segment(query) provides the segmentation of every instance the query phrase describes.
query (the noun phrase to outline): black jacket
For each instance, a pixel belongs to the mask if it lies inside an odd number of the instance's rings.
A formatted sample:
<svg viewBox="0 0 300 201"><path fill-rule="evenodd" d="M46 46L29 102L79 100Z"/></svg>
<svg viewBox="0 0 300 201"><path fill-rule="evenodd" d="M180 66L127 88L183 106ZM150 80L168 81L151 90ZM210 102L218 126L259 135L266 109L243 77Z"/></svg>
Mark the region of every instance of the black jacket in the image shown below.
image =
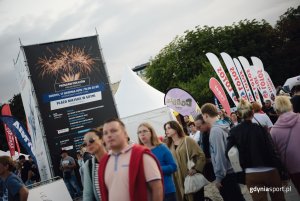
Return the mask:
<svg viewBox="0 0 300 201"><path fill-rule="evenodd" d="M245 168L266 167L272 167L276 168L279 172L282 179L284 180L288 179L287 172L280 159L278 154L275 149L273 142L269 133L262 127L257 124L253 123L250 121L244 121L230 130L228 140L226 152L226 157L228 157L228 152L232 146L236 145L239 152L239 157L241 166L244 170Z"/></svg>

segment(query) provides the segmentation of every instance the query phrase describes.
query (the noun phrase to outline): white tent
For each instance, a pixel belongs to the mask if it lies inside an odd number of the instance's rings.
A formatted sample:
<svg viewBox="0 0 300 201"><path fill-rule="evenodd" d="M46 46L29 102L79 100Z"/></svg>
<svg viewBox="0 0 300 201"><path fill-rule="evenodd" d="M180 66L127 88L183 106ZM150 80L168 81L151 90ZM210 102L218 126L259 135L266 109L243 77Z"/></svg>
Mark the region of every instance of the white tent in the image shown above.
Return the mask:
<svg viewBox="0 0 300 201"><path fill-rule="evenodd" d="M286 80L285 84L283 85L283 89L287 91L288 92L290 92L294 86L300 85L300 75L293 77Z"/></svg>
<svg viewBox="0 0 300 201"><path fill-rule="evenodd" d="M17 160L18 159L20 155L24 155L26 159L27 158L28 160L28 155L26 155L22 153L21 152L19 156L19 153L16 151L14 156L13 157L12 156L13 160ZM9 150L5 152L1 150L0 151L0 156L10 156L10 151Z"/></svg>
<svg viewBox="0 0 300 201"><path fill-rule="evenodd" d="M172 111L164 105L164 94L149 85L139 77L130 69L126 68L123 73L123 75L118 89L115 95L115 100L119 116L124 122L130 137L132 141L137 141L137 136L136 134L138 125L143 122L147 122L151 124L159 135L163 135L164 132L163 127L164 123L175 118Z"/></svg>
<svg viewBox="0 0 300 201"><path fill-rule="evenodd" d="M123 77L122 78L118 89L115 95L115 99L117 106L120 118L126 117L152 110L164 107L164 94L149 85L139 77L130 69L126 68L123 73Z"/></svg>

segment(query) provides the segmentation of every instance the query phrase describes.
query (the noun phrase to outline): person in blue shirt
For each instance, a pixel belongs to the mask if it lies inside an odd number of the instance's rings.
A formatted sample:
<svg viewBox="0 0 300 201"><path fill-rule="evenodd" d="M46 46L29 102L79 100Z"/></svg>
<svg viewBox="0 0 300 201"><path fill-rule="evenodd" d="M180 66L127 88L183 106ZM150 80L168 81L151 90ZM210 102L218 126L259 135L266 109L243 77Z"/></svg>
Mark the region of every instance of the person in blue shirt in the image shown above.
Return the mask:
<svg viewBox="0 0 300 201"><path fill-rule="evenodd" d="M147 123L143 123L138 126L138 131L137 131L139 142L139 144L143 145L149 148L151 151L157 158L161 166L162 171L164 176L164 201L176 201L176 192L174 182L172 176L173 173L177 171L177 166L175 161L170 151L167 147L167 146L160 142L153 127L149 124Z"/></svg>
<svg viewBox="0 0 300 201"><path fill-rule="evenodd" d="M2 189L0 190L2 198L3 201L27 201L29 192L27 188L25 186L22 180L12 172L13 168L14 168L13 161L10 156L0 156L0 184L1 182L0 188L2 185Z"/></svg>

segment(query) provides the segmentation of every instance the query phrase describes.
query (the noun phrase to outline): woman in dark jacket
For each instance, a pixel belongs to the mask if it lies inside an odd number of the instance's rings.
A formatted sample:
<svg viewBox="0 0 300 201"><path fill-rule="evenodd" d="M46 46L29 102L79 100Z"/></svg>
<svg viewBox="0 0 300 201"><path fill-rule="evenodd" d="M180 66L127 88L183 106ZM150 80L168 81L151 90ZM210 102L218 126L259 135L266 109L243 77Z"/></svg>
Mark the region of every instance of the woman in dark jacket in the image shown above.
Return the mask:
<svg viewBox="0 0 300 201"><path fill-rule="evenodd" d="M261 190L258 192L259 187L271 189L282 187L282 180L287 180L286 171L279 158L275 150L270 134L261 126L252 122L253 114L252 105L248 101L242 100L241 101L238 106L238 110L237 110L239 117L243 119L243 122L230 130L227 147L226 156L231 147L236 146L239 152L239 156L240 164L246 174L246 184L254 201L261 200L267 200L267 190ZM269 190L271 199L272 201L279 200L285 200L284 195L282 191L272 192Z"/></svg>

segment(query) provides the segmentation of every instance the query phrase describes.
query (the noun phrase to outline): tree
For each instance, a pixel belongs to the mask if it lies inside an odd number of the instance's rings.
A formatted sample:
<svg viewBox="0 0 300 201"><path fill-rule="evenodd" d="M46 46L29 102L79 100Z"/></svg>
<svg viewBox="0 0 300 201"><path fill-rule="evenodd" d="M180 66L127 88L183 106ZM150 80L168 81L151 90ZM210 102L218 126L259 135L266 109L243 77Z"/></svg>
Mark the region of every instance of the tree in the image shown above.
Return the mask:
<svg viewBox="0 0 300 201"><path fill-rule="evenodd" d="M211 76L217 77L212 68L205 55L208 51L218 55L222 52L228 52L233 58L242 55L248 58L255 56L261 58L265 65L267 71L273 68L273 52L269 50L278 48L279 44L278 36L276 32L269 23L263 20L259 22L255 20L244 20L231 26L219 27L212 27L204 26L203 28L198 26L195 30L190 31L186 31L184 35L180 37L177 36L171 43L161 50L157 56L150 62L146 75L149 79L149 84L164 92L169 88L179 86L188 91L194 96L200 105L206 102L210 102L214 99L212 93L208 87L208 83Z"/></svg>
<svg viewBox="0 0 300 201"><path fill-rule="evenodd" d="M286 11L280 18L275 27L278 33L278 37L280 42L280 45L276 53L277 58L281 58L278 61L278 69L277 67L278 72L272 76L280 83L283 83L288 77L299 75L299 71L300 57L299 53L300 51L300 5L296 8L291 8Z"/></svg>

